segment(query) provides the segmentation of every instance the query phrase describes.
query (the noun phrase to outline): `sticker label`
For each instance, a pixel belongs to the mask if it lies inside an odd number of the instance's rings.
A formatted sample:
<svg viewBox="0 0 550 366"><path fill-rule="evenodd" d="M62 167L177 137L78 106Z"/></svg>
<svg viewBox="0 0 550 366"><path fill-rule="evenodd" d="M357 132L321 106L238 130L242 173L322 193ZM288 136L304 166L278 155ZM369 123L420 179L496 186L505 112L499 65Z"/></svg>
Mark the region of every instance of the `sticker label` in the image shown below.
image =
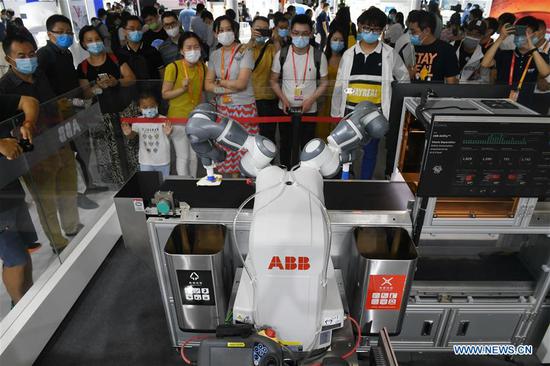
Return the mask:
<svg viewBox="0 0 550 366"><path fill-rule="evenodd" d="M210 271L177 270L178 281L180 289L182 304L185 305L215 305L215 302L212 275Z"/></svg>
<svg viewBox="0 0 550 366"><path fill-rule="evenodd" d="M139 198L134 198L132 200L135 212L144 212L145 210L143 199Z"/></svg>
<svg viewBox="0 0 550 366"><path fill-rule="evenodd" d="M367 294L365 305L366 310L399 310L400 308L406 281L406 275L388 274L382 275L370 275Z"/></svg>

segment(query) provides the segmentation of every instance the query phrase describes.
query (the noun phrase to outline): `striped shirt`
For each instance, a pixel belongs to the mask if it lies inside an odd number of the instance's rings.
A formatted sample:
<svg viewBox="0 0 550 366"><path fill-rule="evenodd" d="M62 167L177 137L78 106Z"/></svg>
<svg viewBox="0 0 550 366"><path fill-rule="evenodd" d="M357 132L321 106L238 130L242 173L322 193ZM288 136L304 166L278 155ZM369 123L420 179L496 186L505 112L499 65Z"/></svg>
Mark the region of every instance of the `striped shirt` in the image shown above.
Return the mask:
<svg viewBox="0 0 550 366"><path fill-rule="evenodd" d="M380 106L382 102L382 47L380 42L375 49L368 55L362 51L353 50L355 53L349 79L348 89L345 91L346 95L346 114L350 113L358 103L368 101Z"/></svg>

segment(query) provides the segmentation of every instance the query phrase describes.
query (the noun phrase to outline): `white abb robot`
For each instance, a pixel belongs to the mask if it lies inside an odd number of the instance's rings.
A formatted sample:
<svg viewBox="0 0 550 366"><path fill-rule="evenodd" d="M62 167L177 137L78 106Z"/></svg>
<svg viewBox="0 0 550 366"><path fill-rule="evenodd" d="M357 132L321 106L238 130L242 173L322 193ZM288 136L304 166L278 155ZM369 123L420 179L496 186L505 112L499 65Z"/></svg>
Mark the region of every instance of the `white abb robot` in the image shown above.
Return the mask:
<svg viewBox="0 0 550 366"><path fill-rule="evenodd" d="M209 177L213 177L215 164L224 160L225 154L216 144L234 150L247 149L246 153L241 162L241 171L244 175L256 177L256 193L242 204L241 208L253 198L255 199L250 234L248 251L233 310L233 319L238 322L254 324L257 329L270 328L276 332L278 339L300 351L309 352L328 347L332 339L332 331L343 326L344 311L330 254L331 238L330 220L324 204L323 177L332 177L340 171L341 164L351 162L353 150L374 138L383 137L388 128L388 122L376 106L367 102L357 105L353 113L343 118L328 138L328 145L320 139L311 140L302 151L300 165L288 171L271 163L276 154L275 144L260 135L250 136L237 122L226 117L217 122L217 114L210 104L199 105L191 115L186 128L186 132L193 148L200 157Z"/></svg>

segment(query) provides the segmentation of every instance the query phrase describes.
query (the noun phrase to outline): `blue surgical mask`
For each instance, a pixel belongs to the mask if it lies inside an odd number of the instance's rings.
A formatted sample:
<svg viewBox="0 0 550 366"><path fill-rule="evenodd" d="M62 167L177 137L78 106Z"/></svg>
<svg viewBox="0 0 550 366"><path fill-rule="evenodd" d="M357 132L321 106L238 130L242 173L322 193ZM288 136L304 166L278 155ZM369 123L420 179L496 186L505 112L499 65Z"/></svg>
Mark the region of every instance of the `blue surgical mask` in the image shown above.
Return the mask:
<svg viewBox="0 0 550 366"><path fill-rule="evenodd" d="M377 42L380 36L380 34L372 32L361 32L359 35L359 39L369 44L371 44Z"/></svg>
<svg viewBox="0 0 550 366"><path fill-rule="evenodd" d="M101 42L95 42L87 44L87 50L90 54L97 55L102 53L105 51L105 47L103 42L99 41Z"/></svg>
<svg viewBox="0 0 550 366"><path fill-rule="evenodd" d="M345 46L343 41L331 41L330 45L332 50L332 51L337 53L343 50Z"/></svg>
<svg viewBox="0 0 550 366"><path fill-rule="evenodd" d="M68 49L73 43L73 36L66 34L59 34L61 35L56 35L56 45L59 47L63 49Z"/></svg>
<svg viewBox="0 0 550 366"><path fill-rule="evenodd" d="M149 108L146 108L142 109L142 115L147 118L154 118L158 116L158 107L153 107Z"/></svg>
<svg viewBox="0 0 550 366"><path fill-rule="evenodd" d="M524 36L517 36L517 34L514 38L514 43L517 48L520 48L526 41L526 37Z"/></svg>
<svg viewBox="0 0 550 366"><path fill-rule="evenodd" d="M143 36L143 32L141 31L132 31L128 33L128 37L129 41L136 43L142 42L141 41Z"/></svg>
<svg viewBox="0 0 550 366"><path fill-rule="evenodd" d="M269 38L270 37L264 36L260 36L255 38L256 43L260 44L264 44Z"/></svg>
<svg viewBox="0 0 550 366"><path fill-rule="evenodd" d="M307 47L309 45L310 41L309 37L297 36L299 37L292 37L292 42L294 46L300 49L303 48Z"/></svg>
<svg viewBox="0 0 550 366"><path fill-rule="evenodd" d="M278 29L278 33L280 37L284 38L288 36L289 34L289 30L287 29Z"/></svg>
<svg viewBox="0 0 550 366"><path fill-rule="evenodd" d="M37 57L34 57L30 58L18 58L14 59L16 63L16 70L25 75L29 75L34 73L36 70L38 66L38 62Z"/></svg>
<svg viewBox="0 0 550 366"><path fill-rule="evenodd" d="M414 35L410 34L410 40L412 45L414 46L418 46L422 45L422 41L420 35Z"/></svg>

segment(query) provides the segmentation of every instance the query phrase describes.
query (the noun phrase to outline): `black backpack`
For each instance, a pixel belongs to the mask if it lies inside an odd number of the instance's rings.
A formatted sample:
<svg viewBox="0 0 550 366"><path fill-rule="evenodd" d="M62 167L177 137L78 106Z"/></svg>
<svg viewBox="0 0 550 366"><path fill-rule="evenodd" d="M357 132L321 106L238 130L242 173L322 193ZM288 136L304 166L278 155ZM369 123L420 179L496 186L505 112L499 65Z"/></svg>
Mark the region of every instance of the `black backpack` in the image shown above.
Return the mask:
<svg viewBox="0 0 550 366"><path fill-rule="evenodd" d="M318 47L314 47L314 64L316 68L316 80L320 80L321 76L320 73L320 69L321 61L323 53L321 49ZM289 45L286 45L281 48L280 52L280 56L279 61L280 59L281 72L279 75L279 80L282 80L282 72L289 50Z"/></svg>

